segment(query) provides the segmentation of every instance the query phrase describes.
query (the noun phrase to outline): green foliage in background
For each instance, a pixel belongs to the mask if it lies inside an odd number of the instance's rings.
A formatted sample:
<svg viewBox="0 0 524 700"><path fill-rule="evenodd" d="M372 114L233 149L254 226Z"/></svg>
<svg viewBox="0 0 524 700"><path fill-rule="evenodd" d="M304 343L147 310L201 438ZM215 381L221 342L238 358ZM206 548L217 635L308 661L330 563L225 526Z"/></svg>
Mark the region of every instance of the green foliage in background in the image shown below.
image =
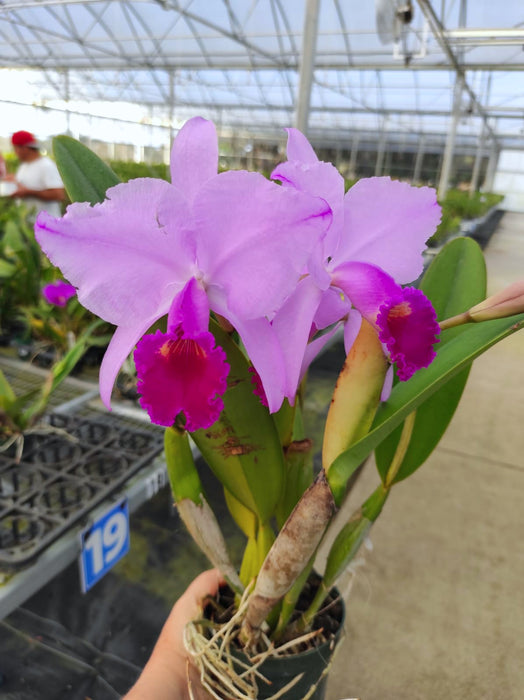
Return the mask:
<svg viewBox="0 0 524 700"><path fill-rule="evenodd" d="M39 351L53 347L58 357L68 351L75 338L79 337L95 318L89 311L80 305L75 297L69 300L66 307L62 308L47 303L42 296L42 289L46 284L62 278L60 271L52 265L43 253L35 238L32 220L26 207L7 197L0 200L0 333L7 339L25 342L33 341L37 343ZM90 334L90 345L107 344L112 326L97 324L97 332Z"/></svg>
<svg viewBox="0 0 524 700"><path fill-rule="evenodd" d="M15 173L19 166L19 161L16 154L10 152L3 154L7 170L8 173L13 174Z"/></svg>
<svg viewBox="0 0 524 700"><path fill-rule="evenodd" d="M25 206L16 204L12 199L2 203L0 214L0 332L7 333L23 319L22 308L38 304L41 296L41 289L43 285L59 277L59 272L55 270L43 255L34 235L32 224L28 217L28 211Z"/></svg>
<svg viewBox="0 0 524 700"><path fill-rule="evenodd" d="M160 178L169 181L169 166L163 163L151 164L140 162L139 163L127 161L113 160L109 162L110 167L123 183L132 179L148 177L153 178Z"/></svg>
<svg viewBox="0 0 524 700"><path fill-rule="evenodd" d="M428 241L428 246L436 246L441 244L450 236L459 232L460 226L462 220L471 220L479 218L485 215L491 209L497 205L503 200L503 196L493 193L484 193L477 191L472 195L467 191L455 189L451 189L447 191L444 201L440 202L442 209L442 219L435 233Z"/></svg>

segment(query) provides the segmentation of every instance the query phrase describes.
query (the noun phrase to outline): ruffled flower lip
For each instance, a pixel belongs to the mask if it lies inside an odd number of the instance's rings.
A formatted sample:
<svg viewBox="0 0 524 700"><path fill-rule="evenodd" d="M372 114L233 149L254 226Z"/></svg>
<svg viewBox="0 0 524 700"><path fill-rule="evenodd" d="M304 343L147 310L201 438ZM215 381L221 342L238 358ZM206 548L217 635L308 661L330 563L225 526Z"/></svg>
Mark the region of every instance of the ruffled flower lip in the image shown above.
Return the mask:
<svg viewBox="0 0 524 700"><path fill-rule="evenodd" d="M224 407L221 397L227 389L227 377L230 368L226 361L226 355L223 349L215 344L214 336L207 331L190 336L184 335L181 326L174 331L166 333L158 331L154 334L144 336L137 345L134 355L138 378L137 389L141 395L140 404L148 413L153 423L164 426L171 426L176 420L183 423L186 430L190 432L203 428L208 428L218 419Z"/></svg>
<svg viewBox="0 0 524 700"><path fill-rule="evenodd" d="M380 306L376 320L376 324L379 330L379 338L386 347L392 362L396 364L398 377L402 381L406 381L419 369L429 366L435 357L436 353L433 346L439 342L438 335L440 331L435 311L429 300L420 290L410 287L403 288L400 294L390 299Z"/></svg>

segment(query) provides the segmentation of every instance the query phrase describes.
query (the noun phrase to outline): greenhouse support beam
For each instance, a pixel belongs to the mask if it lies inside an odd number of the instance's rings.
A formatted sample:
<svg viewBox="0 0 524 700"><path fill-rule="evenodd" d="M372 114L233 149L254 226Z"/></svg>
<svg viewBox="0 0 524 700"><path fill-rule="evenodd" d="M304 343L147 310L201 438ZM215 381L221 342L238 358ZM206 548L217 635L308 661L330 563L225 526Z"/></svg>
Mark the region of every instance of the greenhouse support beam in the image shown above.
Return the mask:
<svg viewBox="0 0 524 700"><path fill-rule="evenodd" d="M351 149L348 171L348 176L355 179L357 170L357 160L360 138L360 133L354 133L353 135Z"/></svg>
<svg viewBox="0 0 524 700"><path fill-rule="evenodd" d="M495 144L493 144L491 150L486 174L482 189L483 191L487 192L491 192L493 189L494 181L498 165L499 158L501 149Z"/></svg>
<svg viewBox="0 0 524 700"><path fill-rule="evenodd" d="M474 165L470 184L469 193L470 197L473 197L474 193L479 189L479 182L482 160L483 157L487 133L485 123L482 123L482 127L477 147ZM489 102L491 95L492 76L489 73L486 84L484 99L485 105Z"/></svg>
<svg viewBox="0 0 524 700"><path fill-rule="evenodd" d="M444 52L462 85L462 89L468 94L472 106L483 120L489 135L496 142L496 134L488 123L488 116L479 101L475 93L466 81L466 67L462 65L453 52L446 37L444 28L429 0L417 0L421 10L428 22L437 41ZM461 2L459 23L464 20L467 5L463 2Z"/></svg>
<svg viewBox="0 0 524 700"><path fill-rule="evenodd" d="M374 175L377 177L382 175L386 145L386 128L385 123L380 134L379 141L377 149L377 155L376 159Z"/></svg>
<svg viewBox="0 0 524 700"><path fill-rule="evenodd" d="M65 110L66 114L66 134L70 136L72 135L71 128L71 122L70 99L70 77L69 70L65 68L64 75Z"/></svg>
<svg viewBox="0 0 524 700"><path fill-rule="evenodd" d="M479 186L479 180L484 147L486 136L485 129L483 126L480 136L476 153L475 159L469 190L470 198L478 190Z"/></svg>
<svg viewBox="0 0 524 700"><path fill-rule="evenodd" d="M295 117L295 127L306 134L308 125L311 94L313 79L318 26L318 21L320 0L307 0L305 11L305 17L302 46L302 50L296 112Z"/></svg>
<svg viewBox="0 0 524 700"><path fill-rule="evenodd" d="M438 199L442 202L448 189L452 166L458 125L460 117L461 109L463 82L461 76L457 75L454 88L453 96L452 117L447 136L439 181L438 192Z"/></svg>
<svg viewBox="0 0 524 700"><path fill-rule="evenodd" d="M425 148L425 140L422 136L419 140L419 143L414 166L413 180L415 184L416 183L420 182Z"/></svg>

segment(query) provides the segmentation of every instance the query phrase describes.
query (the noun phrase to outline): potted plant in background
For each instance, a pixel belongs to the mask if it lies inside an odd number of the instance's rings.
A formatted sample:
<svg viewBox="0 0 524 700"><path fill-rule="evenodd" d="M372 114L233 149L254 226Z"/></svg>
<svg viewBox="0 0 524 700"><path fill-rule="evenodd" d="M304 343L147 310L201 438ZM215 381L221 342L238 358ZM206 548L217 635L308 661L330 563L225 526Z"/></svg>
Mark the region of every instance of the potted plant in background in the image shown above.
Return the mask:
<svg viewBox="0 0 524 700"><path fill-rule="evenodd" d="M418 469L438 442L457 407L473 359L524 324L523 289L519 286L485 302L486 278L483 257L474 241L457 238L438 254L418 288L404 286L421 275L424 244L439 224L440 214L434 191L380 178L359 181L344 195L344 180L332 165L320 162L302 133L289 129L288 160L275 169L272 183L257 173L227 172L217 175L218 153L215 129L211 123L197 117L187 122L174 141L170 182L145 178L116 186L117 177L85 147L66 136L54 139L55 156L72 203L61 220L39 214L35 235L50 259L78 289L79 302L117 327L99 371L101 395L108 408L117 372L133 348L141 403L155 423L165 426L165 455L171 487L181 515L194 539L225 577L230 591L208 610L207 618L187 627L185 640L211 696L219 698L319 698L344 615L330 591L355 556L395 485ZM301 407L308 365L339 328L343 328L347 357L336 384L325 427L322 470L315 474L311 462L311 444L302 428ZM350 478L373 450L377 453L378 486L336 535L323 574L314 573L315 554L344 498ZM240 568L231 562L219 526L205 498L190 446L190 436L222 486L230 512L247 539Z"/></svg>
<svg viewBox="0 0 524 700"><path fill-rule="evenodd" d="M69 376L90 346L96 330L105 324L99 319L95 319L74 341L66 352L52 364L47 376L39 385L18 395L0 369L0 453L5 452L10 449L14 449L16 460L20 461L24 447L24 439L30 433L50 430L49 426L39 423L48 407L51 396L61 383Z"/></svg>

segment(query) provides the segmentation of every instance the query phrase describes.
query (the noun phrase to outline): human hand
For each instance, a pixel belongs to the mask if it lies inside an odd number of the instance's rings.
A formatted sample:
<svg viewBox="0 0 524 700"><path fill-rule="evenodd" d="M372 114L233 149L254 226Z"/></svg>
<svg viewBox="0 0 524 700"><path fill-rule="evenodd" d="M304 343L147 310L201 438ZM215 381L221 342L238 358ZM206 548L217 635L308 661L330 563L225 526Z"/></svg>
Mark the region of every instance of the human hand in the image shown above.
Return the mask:
<svg viewBox="0 0 524 700"><path fill-rule="evenodd" d="M210 696L201 685L196 669L192 666L184 646L183 636L186 624L202 614L202 600L207 596L215 596L223 580L219 571L214 569L202 573L192 582L174 606L162 630L151 656L137 682L122 700L190 700L189 683L191 684L192 696L195 700L207 700Z"/></svg>

